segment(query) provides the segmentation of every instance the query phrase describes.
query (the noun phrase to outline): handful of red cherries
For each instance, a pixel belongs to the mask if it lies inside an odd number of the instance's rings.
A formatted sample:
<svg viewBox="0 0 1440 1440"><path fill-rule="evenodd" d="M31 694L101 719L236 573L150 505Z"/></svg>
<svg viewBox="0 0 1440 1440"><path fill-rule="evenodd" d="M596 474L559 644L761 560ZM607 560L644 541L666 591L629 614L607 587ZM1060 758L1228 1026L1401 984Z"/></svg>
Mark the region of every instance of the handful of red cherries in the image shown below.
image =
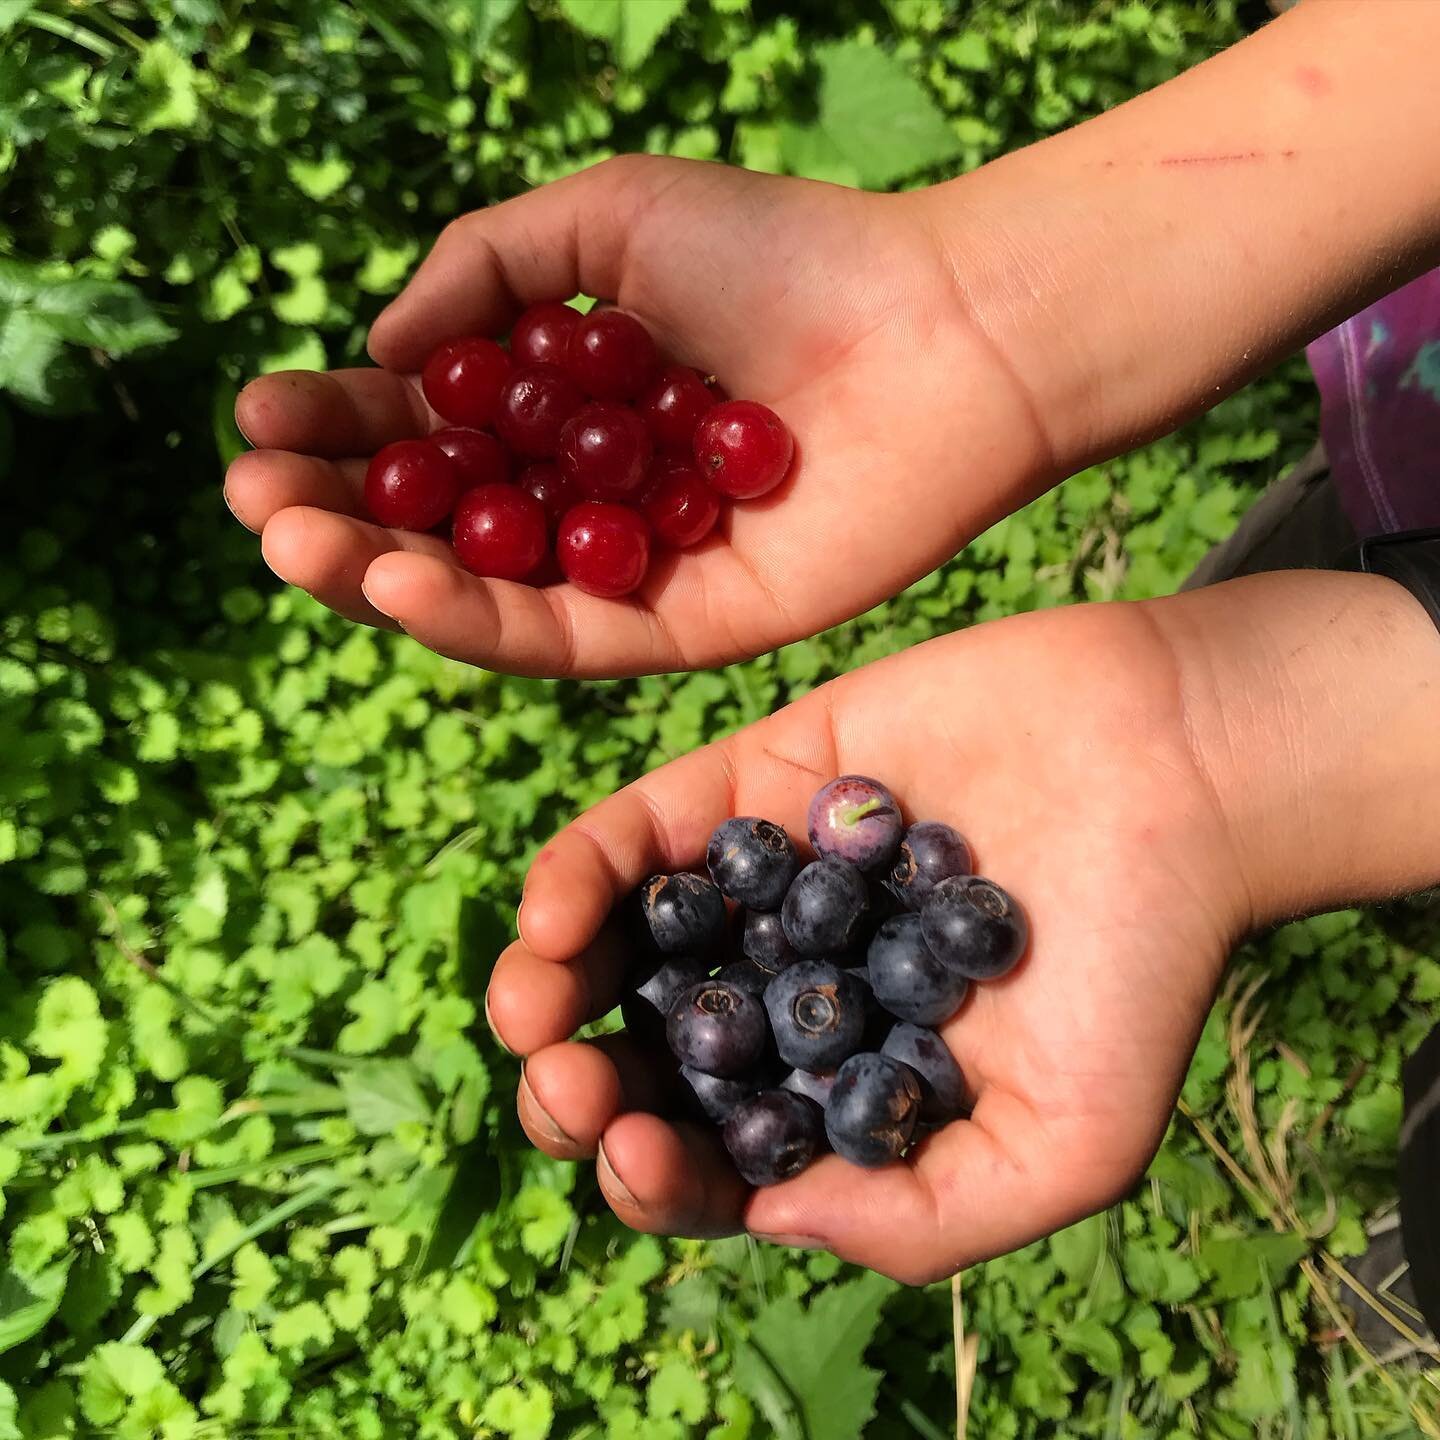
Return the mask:
<svg viewBox="0 0 1440 1440"><path fill-rule="evenodd" d="M763 404L727 398L715 382L686 365L664 365L643 323L620 309L581 312L559 301L533 304L515 322L507 349L485 336L456 339L439 347L425 364L420 381L429 407L448 424L424 438L399 440L382 448L370 461L363 490L370 517L388 527L430 532L448 523L457 559L474 575L543 584L551 555L565 579L595 596L618 597L634 591L646 577L654 541L679 550L696 546L715 530L724 502L758 498L781 484L791 464L794 443L782 421Z"/></svg>
<svg viewBox="0 0 1440 1440"><path fill-rule="evenodd" d="M969 844L948 824L925 820L906 827L889 789L868 777L847 775L826 784L810 802L807 829L814 860L806 864L784 828L764 819L734 816L715 829L706 851L708 874L654 875L628 900L623 920L636 954L621 1008L629 1030L667 1072L677 1109L717 1125L738 1172L752 1185L771 1185L797 1174L828 1148L857 1166L873 1168L899 1160L919 1134L967 1116L970 1099L962 1069L936 1029L956 1012L973 982L997 980L1018 962L1028 943L1028 923L1016 902L995 883L974 874Z"/></svg>

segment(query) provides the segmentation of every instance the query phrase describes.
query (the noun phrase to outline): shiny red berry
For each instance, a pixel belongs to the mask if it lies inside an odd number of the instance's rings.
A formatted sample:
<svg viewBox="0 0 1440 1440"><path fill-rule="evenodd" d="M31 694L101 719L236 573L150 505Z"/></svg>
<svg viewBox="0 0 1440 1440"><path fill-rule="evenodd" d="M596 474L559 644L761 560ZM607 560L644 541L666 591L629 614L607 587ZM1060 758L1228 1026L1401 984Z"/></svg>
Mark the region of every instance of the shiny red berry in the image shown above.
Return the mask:
<svg viewBox="0 0 1440 1440"><path fill-rule="evenodd" d="M595 402L581 408L563 427L557 459L563 474L589 498L600 500L627 500L638 497L645 484L652 452L652 443L646 425L632 408L614 402Z"/></svg>
<svg viewBox="0 0 1440 1440"><path fill-rule="evenodd" d="M762 496L783 481L793 455L793 441L787 428L769 408L754 401L732 400L717 405L704 416L697 427L694 439L694 453L699 471L716 490L732 499L748 499Z"/></svg>
<svg viewBox="0 0 1440 1440"><path fill-rule="evenodd" d="M552 459L559 448L561 431L566 422L584 403L584 395L571 377L558 367L546 363L524 367L514 372L501 390L495 427L501 439L518 455L528 459Z"/></svg>
<svg viewBox="0 0 1440 1440"><path fill-rule="evenodd" d="M641 502L641 510L660 541L674 548L683 549L697 544L711 532L719 517L721 503L718 495L709 487L691 462L677 457L662 457L653 470L651 480Z"/></svg>
<svg viewBox="0 0 1440 1440"><path fill-rule="evenodd" d="M556 555L565 577L580 589L597 596L620 597L640 586L648 569L650 534L646 521L633 509L614 503L587 501L573 507L561 521L556 543Z"/></svg>
<svg viewBox="0 0 1440 1440"><path fill-rule="evenodd" d="M629 400L637 396L649 381L658 364L656 348L647 330L636 318L621 310L610 309L591 313L581 319L572 332L567 350L566 369L591 398L610 400Z"/></svg>
<svg viewBox="0 0 1440 1440"><path fill-rule="evenodd" d="M450 457L430 440L410 439L390 443L377 452L367 467L364 485L365 504L372 518L383 526L419 531L431 529L449 517L462 487L458 471Z"/></svg>
<svg viewBox="0 0 1440 1440"><path fill-rule="evenodd" d="M532 496L513 484L485 484L464 492L456 505L452 542L462 565L476 575L520 581L534 572L547 554L548 529L543 506Z"/></svg>
<svg viewBox="0 0 1440 1440"><path fill-rule="evenodd" d="M658 449L682 452L688 457L692 451L694 432L701 418L718 402L718 398L697 372L686 366L668 366L656 375L637 400L636 407L649 429Z"/></svg>
<svg viewBox="0 0 1440 1440"><path fill-rule="evenodd" d="M546 301L534 304L527 308L516 321L510 336L510 355L517 365L545 363L564 365L571 334L582 318L581 313L563 302Z"/></svg>
<svg viewBox="0 0 1440 1440"><path fill-rule="evenodd" d="M509 452L495 436L483 431L462 427L448 427L432 433L430 440L447 454L455 464L462 488L489 483L502 483L512 479L512 462Z"/></svg>
<svg viewBox="0 0 1440 1440"><path fill-rule="evenodd" d="M517 478L518 487L535 497L545 510L552 534L565 513L584 498L578 488L566 477L557 464L546 461L539 461L526 466Z"/></svg>
<svg viewBox="0 0 1440 1440"><path fill-rule="evenodd" d="M444 343L431 354L422 372L422 387L426 400L434 411L452 424L468 426L486 426L495 418L501 389L513 369L509 355L496 342L480 337L471 337Z"/></svg>

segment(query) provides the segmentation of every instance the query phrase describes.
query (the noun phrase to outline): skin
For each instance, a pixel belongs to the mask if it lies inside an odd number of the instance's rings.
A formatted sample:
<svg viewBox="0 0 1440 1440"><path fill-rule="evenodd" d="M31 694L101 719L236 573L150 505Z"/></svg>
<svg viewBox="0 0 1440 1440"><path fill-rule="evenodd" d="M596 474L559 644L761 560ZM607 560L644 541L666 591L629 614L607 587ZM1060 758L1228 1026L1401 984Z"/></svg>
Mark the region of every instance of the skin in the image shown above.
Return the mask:
<svg viewBox="0 0 1440 1440"><path fill-rule="evenodd" d="M1440 821L1429 802L1440 766L1432 734L1440 674L1440 635L1408 591L1380 577L1288 571L1154 603L1100 605L1017 617L946 637L846 676L735 736L663 767L582 815L539 854L526 884L518 940L499 958L486 1008L501 1043L527 1056L519 1114L534 1143L557 1158L595 1158L601 1189L618 1216L636 1229L697 1236L748 1230L783 1242L823 1247L904 1281L920 1284L1033 1240L1110 1204L1130 1189L1156 1150L1229 953L1245 932L1290 914L1411 890L1434 879ZM694 863L715 823L733 813L760 813L797 828L818 784L844 771L883 773L911 812L953 822L974 840L979 865L1027 905L1033 942L1009 977L977 988L942 1032L979 1095L973 1117L926 1139L910 1162L867 1173L829 1156L789 1183L753 1193L736 1177L713 1135L649 1115L642 1068L617 1036L598 1046L569 1040L581 1023L610 1009L621 981L623 954L604 929L611 907L650 871Z"/></svg>
<svg viewBox="0 0 1440 1440"><path fill-rule="evenodd" d="M240 395L236 420L256 449L231 465L225 495L277 573L350 619L405 631L440 653L515 674L603 676L709 666L760 653L865 611L944 561L992 522L1079 467L1174 427L1325 326L1440 258L1440 108L1433 106L1429 58L1440 48L1440 7L1403 0L1333 0L1303 5L1227 53L1117 110L932 190L892 197L659 157L625 156L454 222L369 337L377 369L282 373L256 380ZM372 526L357 503L365 458L385 442L438 427L417 391L416 373L436 344L464 333L503 334L525 303L582 292L607 297L640 316L669 355L717 371L732 393L774 406L798 440L792 476L770 496L729 509L719 531L693 551L664 556L636 595L622 602L467 576L441 540Z"/></svg>

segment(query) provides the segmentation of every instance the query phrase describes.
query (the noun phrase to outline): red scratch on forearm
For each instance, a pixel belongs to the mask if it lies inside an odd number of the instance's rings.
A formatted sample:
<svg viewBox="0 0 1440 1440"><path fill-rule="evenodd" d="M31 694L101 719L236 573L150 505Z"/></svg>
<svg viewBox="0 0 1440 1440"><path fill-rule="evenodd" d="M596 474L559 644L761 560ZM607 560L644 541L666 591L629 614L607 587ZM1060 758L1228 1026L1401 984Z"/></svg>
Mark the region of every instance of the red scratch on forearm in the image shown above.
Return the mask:
<svg viewBox="0 0 1440 1440"><path fill-rule="evenodd" d="M1266 152L1262 150L1250 150L1238 152L1213 154L1181 155L1160 157L1156 163L1165 166L1194 165L1214 165L1247 162L1266 158Z"/></svg>

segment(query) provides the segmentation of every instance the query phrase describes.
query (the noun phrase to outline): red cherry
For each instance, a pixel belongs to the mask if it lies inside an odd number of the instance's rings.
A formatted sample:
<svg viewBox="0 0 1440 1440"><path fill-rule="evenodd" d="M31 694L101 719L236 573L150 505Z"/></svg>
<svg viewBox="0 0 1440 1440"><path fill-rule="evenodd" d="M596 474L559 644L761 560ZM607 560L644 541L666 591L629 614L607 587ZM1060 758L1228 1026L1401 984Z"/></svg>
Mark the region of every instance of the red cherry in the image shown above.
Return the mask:
<svg viewBox="0 0 1440 1440"><path fill-rule="evenodd" d="M655 376L636 402L636 408L646 423L658 448L679 451L688 456L692 450L694 431L700 420L717 402L717 398L697 372L686 366L668 366Z"/></svg>
<svg viewBox="0 0 1440 1440"><path fill-rule="evenodd" d="M699 421L694 438L694 454L699 470L713 488L732 499L751 499L767 493L784 479L793 455L793 440L783 423L768 407L753 401L733 400L718 404Z"/></svg>
<svg viewBox="0 0 1440 1440"><path fill-rule="evenodd" d="M609 309L592 313L582 318L572 331L566 357L566 369L590 397L607 400L629 400L639 395L658 364L655 345L647 330L636 318L621 310Z"/></svg>
<svg viewBox="0 0 1440 1440"><path fill-rule="evenodd" d="M657 465L641 503L641 511L661 541L674 548L683 549L693 546L711 532L719 517L721 501L689 461L674 457L664 457Z"/></svg>
<svg viewBox="0 0 1440 1440"><path fill-rule="evenodd" d="M512 473L511 457L499 440L487 432L461 427L448 427L432 433L430 440L447 454L455 464L462 487L510 481Z"/></svg>
<svg viewBox="0 0 1440 1440"><path fill-rule="evenodd" d="M430 440L410 439L390 443L377 452L367 467L364 485L364 498L367 509L376 522L384 526L419 531L430 530L448 517L462 488L458 470L448 455Z"/></svg>
<svg viewBox="0 0 1440 1440"><path fill-rule="evenodd" d="M648 568L650 538L649 527L639 514L626 506L603 502L587 501L574 506L562 519L556 541L556 555L565 577L580 589L594 595L613 598L628 594L641 584Z"/></svg>
<svg viewBox="0 0 1440 1440"><path fill-rule="evenodd" d="M456 505L452 544L462 565L476 575L519 581L534 572L547 553L548 530L543 506L532 496L513 484L485 484L466 491Z"/></svg>
<svg viewBox="0 0 1440 1440"><path fill-rule="evenodd" d="M500 437L516 454L529 459L550 459L557 453L564 424L584 403L584 395L568 374L555 365L529 365L515 372L501 389L495 427Z"/></svg>
<svg viewBox="0 0 1440 1440"><path fill-rule="evenodd" d="M509 355L496 342L480 337L468 337L443 344L432 353L422 372L422 387L426 400L434 411L452 424L468 426L485 426L494 419L501 389L512 369Z"/></svg>
<svg viewBox="0 0 1440 1440"><path fill-rule="evenodd" d="M583 499L582 494L555 463L542 461L529 464L520 474L517 481L520 488L535 497L545 510L552 534L565 512Z"/></svg>
<svg viewBox="0 0 1440 1440"><path fill-rule="evenodd" d="M564 425L557 460L564 475L590 499L623 500L638 496L645 483L653 445L643 420L629 407L613 402L597 402L584 406Z"/></svg>
<svg viewBox="0 0 1440 1440"><path fill-rule="evenodd" d="M510 336L510 355L517 365L547 363L563 366L572 332L582 318L581 314L569 305L556 301L544 301L529 306L516 321Z"/></svg>

